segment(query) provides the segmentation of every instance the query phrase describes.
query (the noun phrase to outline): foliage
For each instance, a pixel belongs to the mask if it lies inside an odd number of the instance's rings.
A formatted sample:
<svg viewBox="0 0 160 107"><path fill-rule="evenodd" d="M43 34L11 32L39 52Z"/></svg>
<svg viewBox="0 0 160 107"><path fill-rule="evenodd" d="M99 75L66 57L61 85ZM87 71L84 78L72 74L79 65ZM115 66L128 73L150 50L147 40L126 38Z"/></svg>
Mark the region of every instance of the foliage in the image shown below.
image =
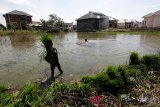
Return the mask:
<svg viewBox="0 0 160 107"><path fill-rule="evenodd" d="M40 23L42 26L42 30L48 30L48 21L44 20L45 19L40 19Z"/></svg>
<svg viewBox="0 0 160 107"><path fill-rule="evenodd" d="M2 30L4 31L0 31L0 36L12 35L16 36L29 35L36 35L40 33L36 31L20 30L15 31L13 30Z"/></svg>
<svg viewBox="0 0 160 107"><path fill-rule="evenodd" d="M62 28L64 23L63 19L54 14L50 14L49 17L48 23L51 25L54 25L59 28Z"/></svg>
<svg viewBox="0 0 160 107"><path fill-rule="evenodd" d="M2 24L0 22L0 30L6 30L6 27Z"/></svg>
<svg viewBox="0 0 160 107"><path fill-rule="evenodd" d="M41 41L47 50L49 48L53 45L52 40L51 35L50 35L46 33L45 33L41 35L40 41Z"/></svg>
<svg viewBox="0 0 160 107"><path fill-rule="evenodd" d="M44 33L43 35L42 33L40 40L44 45L52 41L52 39L50 35L46 33Z"/></svg>
<svg viewBox="0 0 160 107"><path fill-rule="evenodd" d="M40 99L38 95L39 89L38 90L38 85L34 84L30 82L29 82L25 84L20 90L18 97L19 98L18 101L13 105L16 107L41 107Z"/></svg>
<svg viewBox="0 0 160 107"><path fill-rule="evenodd" d="M79 106L83 104L86 104L86 98L88 98L91 94L93 92L93 88L91 86L78 82L62 84L62 83L56 81L55 83L54 83L44 91L44 93L42 97L43 98L42 101L46 104L44 105L54 106L58 106L56 105L63 106L64 104L77 106L79 105Z"/></svg>
<svg viewBox="0 0 160 107"><path fill-rule="evenodd" d="M9 87L4 84L0 84L0 93L8 89L8 88Z"/></svg>
<svg viewBox="0 0 160 107"><path fill-rule="evenodd" d="M133 69L123 66L116 67L112 65L108 66L106 69L105 68L103 72L99 73L95 76L89 76L83 77L81 81L83 82L81 83L89 84L95 88L96 88L97 91L104 92L109 92L113 94L117 94L115 93L118 92L123 89L123 87L127 85L128 83L128 86L130 82L129 78L131 77L135 77L138 71L134 69Z"/></svg>
<svg viewBox="0 0 160 107"><path fill-rule="evenodd" d="M160 55L158 54L156 55L144 55L142 58L142 63L147 66L150 71L151 69L154 70L158 70L156 71L160 70Z"/></svg>
<svg viewBox="0 0 160 107"><path fill-rule="evenodd" d="M130 65L138 65L140 62L139 54L136 52L132 52L130 55Z"/></svg>
<svg viewBox="0 0 160 107"><path fill-rule="evenodd" d="M13 104L16 100L16 97L12 94L2 93L0 93L0 107L8 106L7 107L10 105L14 106L13 105Z"/></svg>
<svg viewBox="0 0 160 107"><path fill-rule="evenodd" d="M58 16L54 14L50 14L49 17L49 19L48 20L40 19L41 24L42 26L42 30L49 31L54 31L52 30L56 31L57 29L58 33L61 29L62 31L62 28L64 24L64 23L63 19Z"/></svg>

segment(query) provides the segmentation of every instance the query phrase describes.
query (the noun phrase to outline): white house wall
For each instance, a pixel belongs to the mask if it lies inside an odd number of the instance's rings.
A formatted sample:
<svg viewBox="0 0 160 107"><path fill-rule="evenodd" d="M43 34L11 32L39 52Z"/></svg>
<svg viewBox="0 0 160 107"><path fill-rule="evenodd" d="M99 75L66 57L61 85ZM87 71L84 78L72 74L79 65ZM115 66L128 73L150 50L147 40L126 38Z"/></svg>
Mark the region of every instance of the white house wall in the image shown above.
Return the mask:
<svg viewBox="0 0 160 107"><path fill-rule="evenodd" d="M160 15L158 16L154 16L153 25L153 27L160 27Z"/></svg>
<svg viewBox="0 0 160 107"><path fill-rule="evenodd" d="M148 17L144 18L144 20L146 24L144 24L148 27L153 27L153 17Z"/></svg>

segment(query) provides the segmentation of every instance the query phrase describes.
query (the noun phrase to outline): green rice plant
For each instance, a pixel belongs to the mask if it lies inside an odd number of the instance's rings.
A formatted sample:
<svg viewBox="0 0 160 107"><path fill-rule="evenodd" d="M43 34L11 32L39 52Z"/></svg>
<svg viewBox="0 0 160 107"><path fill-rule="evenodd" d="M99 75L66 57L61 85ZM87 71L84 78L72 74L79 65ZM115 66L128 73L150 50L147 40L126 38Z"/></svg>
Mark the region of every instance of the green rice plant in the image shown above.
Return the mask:
<svg viewBox="0 0 160 107"><path fill-rule="evenodd" d="M42 42L45 47L50 46L52 42L52 40L51 35L50 35L46 33L45 33L41 35L40 42Z"/></svg>
<svg viewBox="0 0 160 107"><path fill-rule="evenodd" d="M136 65L140 64L140 60L139 55L137 52L132 52L130 55L130 59L129 64L132 65Z"/></svg>
<svg viewBox="0 0 160 107"><path fill-rule="evenodd" d="M40 62L45 59L43 58L45 57L47 53L46 50L50 48L52 45L52 40L51 35L50 35L46 33L45 33L43 34L42 34L40 38L40 42L42 43L41 47L40 47L42 51L39 53L40 58Z"/></svg>
<svg viewBox="0 0 160 107"><path fill-rule="evenodd" d="M8 89L8 86L4 84L0 84L0 93Z"/></svg>
<svg viewBox="0 0 160 107"><path fill-rule="evenodd" d="M145 65L146 65L149 70L152 70L150 69L155 70L157 71L160 70L160 55L156 54L154 55L144 55L142 58L141 62Z"/></svg>
<svg viewBox="0 0 160 107"><path fill-rule="evenodd" d="M5 106L9 107L7 106L12 105L13 107L13 104L16 100L16 96L15 96L12 94L4 93L0 93L0 107L5 107Z"/></svg>
<svg viewBox="0 0 160 107"><path fill-rule="evenodd" d="M52 82L51 86L48 87L44 92L43 97L42 95L43 99L44 100L42 100L45 105L54 106L61 104L69 104L73 101L77 103L78 105L78 103L82 103L84 98L88 98L93 91L93 89L90 85L86 84L84 84L80 82L63 83L63 84L57 81L53 83Z"/></svg>
<svg viewBox="0 0 160 107"><path fill-rule="evenodd" d="M18 100L14 105L14 107L41 107L41 100L39 96L38 97L39 88L38 90L38 85L34 84L30 82L29 82L25 84L20 90L19 94L17 98L18 98Z"/></svg>

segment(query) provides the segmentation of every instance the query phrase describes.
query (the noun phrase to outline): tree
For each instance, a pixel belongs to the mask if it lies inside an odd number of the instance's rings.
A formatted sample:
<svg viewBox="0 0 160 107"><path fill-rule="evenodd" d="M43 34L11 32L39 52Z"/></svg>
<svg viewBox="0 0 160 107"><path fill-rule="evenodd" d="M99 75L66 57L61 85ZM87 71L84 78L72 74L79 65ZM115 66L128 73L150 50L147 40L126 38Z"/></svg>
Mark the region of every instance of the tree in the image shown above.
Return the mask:
<svg viewBox="0 0 160 107"><path fill-rule="evenodd" d="M45 19L40 19L40 23L42 26L42 30L47 30L48 28L48 21L44 20Z"/></svg>
<svg viewBox="0 0 160 107"><path fill-rule="evenodd" d="M43 30L49 30L53 31L54 30L58 30L58 31L62 29L64 24L64 23L63 19L54 14L50 14L49 16L49 20L45 21L47 20L40 19L40 20L42 27Z"/></svg>
<svg viewBox="0 0 160 107"><path fill-rule="evenodd" d="M59 29L63 27L64 23L63 19L54 14L50 14L49 17L48 23L53 26L57 27Z"/></svg>

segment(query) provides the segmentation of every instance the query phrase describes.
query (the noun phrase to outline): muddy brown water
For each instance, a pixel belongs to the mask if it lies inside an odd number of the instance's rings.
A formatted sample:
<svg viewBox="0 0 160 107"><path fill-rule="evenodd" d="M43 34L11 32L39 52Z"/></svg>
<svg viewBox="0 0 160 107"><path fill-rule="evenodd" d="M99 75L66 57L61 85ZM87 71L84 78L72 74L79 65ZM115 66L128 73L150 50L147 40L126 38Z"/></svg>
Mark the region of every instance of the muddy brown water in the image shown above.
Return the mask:
<svg viewBox="0 0 160 107"><path fill-rule="evenodd" d="M93 75L103 70L107 65L111 64L115 65L122 64L127 64L129 61L129 56L130 52L135 51L139 52L141 55L157 53L160 49L160 35L152 35L130 34L115 34L109 35L105 33L100 32L96 33L81 33L72 32L68 33L58 34L53 34L54 40L54 45L57 49L59 54L59 58L63 71L64 69L64 73L62 76L64 81L77 80L82 76L89 75ZM32 39L30 41L24 42L17 41L17 36L0 36L0 83L5 83L13 85L21 85L25 82L30 81L34 81L43 80L50 77L50 67L48 63L44 61L40 61L41 57L40 58L40 53L44 49L42 48L39 40L39 36L31 36ZM55 75L60 74L56 68ZM87 42L84 40L87 39Z"/></svg>

